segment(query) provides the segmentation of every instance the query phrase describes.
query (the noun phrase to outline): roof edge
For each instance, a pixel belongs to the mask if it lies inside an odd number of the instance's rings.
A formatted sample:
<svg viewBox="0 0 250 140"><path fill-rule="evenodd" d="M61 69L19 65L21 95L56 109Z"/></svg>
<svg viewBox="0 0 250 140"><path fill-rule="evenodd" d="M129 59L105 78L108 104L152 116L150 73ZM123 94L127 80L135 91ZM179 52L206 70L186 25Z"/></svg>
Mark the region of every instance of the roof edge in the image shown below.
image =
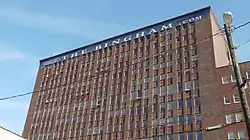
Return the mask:
<svg viewBox="0 0 250 140"><path fill-rule="evenodd" d="M160 21L152 23L152 24L145 26L134 29L127 32L118 34L111 37L108 37L99 41L86 45L84 45L80 47L78 47L74 49L69 50L53 56L49 57L39 60L40 62L45 61L50 59L55 58L61 55L66 54L69 52L73 51L89 46L97 44L102 42L109 41L107 40L115 38L119 36L120 36L134 32L138 30L141 30L145 28L148 28L155 25L156 24L158 24L170 21L176 19L187 16L188 15L196 13L203 10L211 10L211 6L208 6L198 9L192 11L184 14L181 14L178 16L171 17L165 20Z"/></svg>

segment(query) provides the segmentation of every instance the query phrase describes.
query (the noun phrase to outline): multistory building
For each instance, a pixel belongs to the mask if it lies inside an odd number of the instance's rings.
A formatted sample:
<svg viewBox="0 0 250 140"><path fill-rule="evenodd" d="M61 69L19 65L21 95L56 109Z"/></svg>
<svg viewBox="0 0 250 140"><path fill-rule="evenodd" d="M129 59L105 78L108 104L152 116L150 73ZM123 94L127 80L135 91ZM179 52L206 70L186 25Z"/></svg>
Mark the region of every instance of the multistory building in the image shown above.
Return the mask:
<svg viewBox="0 0 250 140"><path fill-rule="evenodd" d="M221 32L220 27L210 6L180 16L110 38L41 60L34 89L24 129L23 136L29 140L77 140L81 139L88 140L101 139L105 140L122 139L143 139L182 140L225 139L229 137L246 135L244 123L238 123L219 130L206 132L205 128L210 126L239 120L242 115L233 113L240 109L239 99L234 89L228 89L234 85L230 82L233 78L228 78L232 73L228 56L227 42ZM250 69L249 65L243 63L241 67L245 67L243 75Z"/></svg>

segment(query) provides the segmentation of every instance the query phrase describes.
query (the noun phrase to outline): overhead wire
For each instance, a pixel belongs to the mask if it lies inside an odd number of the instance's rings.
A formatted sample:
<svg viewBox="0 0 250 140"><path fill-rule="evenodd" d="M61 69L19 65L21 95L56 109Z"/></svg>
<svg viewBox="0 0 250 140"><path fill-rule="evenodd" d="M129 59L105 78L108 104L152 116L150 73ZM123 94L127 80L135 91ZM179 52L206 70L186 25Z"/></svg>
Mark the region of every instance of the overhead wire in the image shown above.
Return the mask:
<svg viewBox="0 0 250 140"><path fill-rule="evenodd" d="M24 96L29 95L36 92L41 92L41 90L39 91L30 92L18 95L16 95L8 97L0 98L0 100L5 100L14 98ZM245 25L241 25L234 29L238 29L247 25L248 24L250 23L245 24L247 23L243 24ZM220 34L222 33L220 32L218 33L217 33L213 35L210 37L211 38ZM208 38L204 38L204 42L205 41L208 39L210 38ZM152 56L150 57L156 57L154 56L156 55ZM58 86L60 87L63 85ZM70 86L72 84L71 82ZM198 43L197 41L196 44ZM173 49L172 51L174 51ZM159 55L161 55L160 53ZM47 88L46 90L48 90Z"/></svg>
<svg viewBox="0 0 250 140"><path fill-rule="evenodd" d="M0 98L0 102L1 100L5 100L15 98L29 95L34 93L41 92L48 90L56 89L57 87L61 87L64 85L62 85L52 88L48 88L45 90L41 90L29 92L21 94L11 96L7 97L4 97ZM200 43L204 41L207 41L209 39L213 38L213 37L221 34L221 32L217 32L219 33L216 33L199 41L195 41L197 42L194 44ZM130 64L125 67L127 67L131 66L137 63L139 63L143 61L146 61L145 58L142 58L142 60L133 64ZM109 71L104 70L103 72L98 72L100 73L109 72L115 71L115 70L119 68L114 68L116 69L108 70ZM158 54L156 55L155 55L147 57L148 58L153 57L160 56L163 54ZM169 52L172 52L177 50L180 48L184 48L182 47L184 46L180 47L179 48L170 50ZM90 77L95 77L98 73L94 73L96 74L90 76L86 76L87 78ZM82 82L81 81L80 79L80 82L78 81L75 82L78 83ZM70 85L74 82L71 83L67 85Z"/></svg>
<svg viewBox="0 0 250 140"><path fill-rule="evenodd" d="M244 45L248 44L249 42L250 44L250 39L248 39L248 40L240 44L236 47L237 49Z"/></svg>
<svg viewBox="0 0 250 140"><path fill-rule="evenodd" d="M250 25L250 21L248 21L243 24L237 26L232 29L236 30L243 27L248 25L249 23Z"/></svg>
<svg viewBox="0 0 250 140"><path fill-rule="evenodd" d="M2 100L5 100L15 98L29 95L37 92L42 92L40 91L31 91L33 92L29 92L25 93L12 96L6 97L4 97L0 98L0 102ZM224 30L223 29L223 28L217 31L220 31L216 33L207 37L206 37L203 39L199 41L195 41L197 42L195 44L205 41L214 37L215 36L219 35L223 35ZM236 30L243 27L248 25L249 23L250 25L250 21L249 21L245 23L237 26L233 28L235 29L233 30ZM247 41L240 45L241 46L245 44L250 42L250 40ZM178 49L172 49L172 51L173 51ZM181 48L184 46L180 47ZM156 56L151 56L154 57ZM161 55L160 53L159 55Z"/></svg>

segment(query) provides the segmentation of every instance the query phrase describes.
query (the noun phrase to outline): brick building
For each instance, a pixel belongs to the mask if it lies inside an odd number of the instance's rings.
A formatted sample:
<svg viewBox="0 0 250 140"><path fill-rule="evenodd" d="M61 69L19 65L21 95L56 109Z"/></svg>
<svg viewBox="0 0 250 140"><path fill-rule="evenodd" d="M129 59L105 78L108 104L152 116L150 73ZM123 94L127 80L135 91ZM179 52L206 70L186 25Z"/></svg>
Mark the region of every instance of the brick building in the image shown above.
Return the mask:
<svg viewBox="0 0 250 140"><path fill-rule="evenodd" d="M227 123L229 119L235 121L233 112L239 110L238 98L233 91L227 91L233 84L225 80L233 80L226 77L231 75L232 69L228 67L229 62L225 38L221 34L213 35L220 32L219 25L210 7L202 9L145 27L64 53L41 60L34 89L23 133L24 137L30 140L45 140L68 139L77 140L82 139L86 140L105 139L155 139L182 140L225 139L231 137L245 134L243 122L215 131L206 132L203 128L222 123ZM245 68L243 72L250 70L248 62L240 65ZM238 120L240 115L236 114Z"/></svg>

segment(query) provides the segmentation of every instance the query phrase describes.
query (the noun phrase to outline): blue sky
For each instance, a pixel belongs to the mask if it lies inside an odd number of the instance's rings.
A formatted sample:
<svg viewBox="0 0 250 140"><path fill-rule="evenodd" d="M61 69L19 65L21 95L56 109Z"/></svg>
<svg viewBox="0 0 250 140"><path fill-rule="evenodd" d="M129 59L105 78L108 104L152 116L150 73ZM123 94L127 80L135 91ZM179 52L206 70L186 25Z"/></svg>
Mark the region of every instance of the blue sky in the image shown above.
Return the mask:
<svg viewBox="0 0 250 140"><path fill-rule="evenodd" d="M70 1L62 0L44 0L40 1L28 0L0 0L0 54L0 97L13 95L32 91L38 66L39 59L44 58L62 52L106 38L140 27L147 25L197 9L211 5L220 23L222 23L222 13L229 10L233 12L234 16L234 24L238 25L250 20L250 15L249 0L243 0L239 1L233 0L220 1L216 0L182 0L184 3L174 1L158 0L151 1L139 0L128 0L124 1L116 0L74 0ZM0 101L0 125L4 126L21 135L26 116L30 99L30 96L27 96L10 100ZM234 37L235 43L238 44L250 39L250 25L234 32ZM250 60L250 44L243 46L237 50L237 54L239 61L245 61Z"/></svg>

